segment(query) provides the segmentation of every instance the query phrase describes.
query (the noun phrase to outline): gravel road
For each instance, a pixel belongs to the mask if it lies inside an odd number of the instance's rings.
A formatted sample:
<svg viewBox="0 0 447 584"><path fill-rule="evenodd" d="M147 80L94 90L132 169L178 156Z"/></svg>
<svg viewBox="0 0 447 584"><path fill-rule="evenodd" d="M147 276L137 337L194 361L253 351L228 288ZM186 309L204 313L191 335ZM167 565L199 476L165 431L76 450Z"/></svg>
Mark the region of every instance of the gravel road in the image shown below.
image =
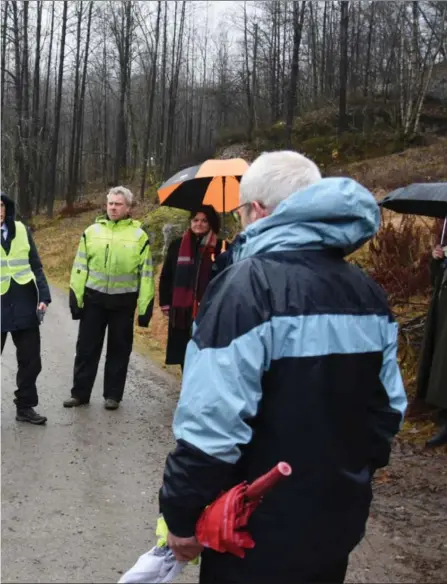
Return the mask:
<svg viewBox="0 0 447 584"><path fill-rule="evenodd" d="M70 391L77 326L70 318L65 294L53 288L53 301L42 328L43 348L43 370L39 380L40 402L39 411L49 417L47 427L38 427L16 423L13 401L16 366L12 341L8 339L2 360L2 413L1 417L2 483L2 582L117 582L121 574L155 541L154 528L157 516L157 495L165 457L172 444L170 425L178 390L176 380L136 353L132 355L124 400L119 411L110 412L103 410L102 389L102 360L90 407L68 410L61 406ZM361 546L353 553L349 574L350 582L447 582L445 529L447 508L445 458L427 457L419 453L398 451L386 481L377 487L377 495L367 536ZM178 582L193 582L197 580L197 570L188 568Z"/></svg>

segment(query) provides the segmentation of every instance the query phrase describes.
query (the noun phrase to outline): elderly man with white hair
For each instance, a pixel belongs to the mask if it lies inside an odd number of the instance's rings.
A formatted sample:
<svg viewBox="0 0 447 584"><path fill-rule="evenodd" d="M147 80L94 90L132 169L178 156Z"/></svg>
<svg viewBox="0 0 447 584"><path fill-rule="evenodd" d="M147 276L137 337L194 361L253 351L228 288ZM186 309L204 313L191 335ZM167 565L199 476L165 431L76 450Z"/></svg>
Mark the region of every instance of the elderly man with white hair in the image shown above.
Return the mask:
<svg viewBox="0 0 447 584"><path fill-rule="evenodd" d="M380 214L373 194L349 178L322 178L314 163L296 152L274 152L261 155L242 177L239 211L244 229L233 252L233 264L214 279L203 298L187 353L181 395L173 423L177 446L167 459L159 506L169 529L168 544L179 560L189 560L203 551L195 536L195 525L202 511L223 491L243 481L251 482L283 460L291 464L294 474L270 493L249 520L248 529L256 546L246 551L245 559L207 549L202 552L201 583L344 582L350 553L364 535L372 496L371 481L375 470L388 464L392 439L399 429L407 402L397 360L397 329L383 292L363 271L343 258L369 240L378 231Z"/></svg>
<svg viewBox="0 0 447 584"><path fill-rule="evenodd" d="M73 265L70 282L70 309L74 320L80 320L74 367L74 380L70 398L64 401L64 406L70 408L89 403L102 350L106 329L108 334L103 393L106 409L113 410L118 408L123 396L129 360L133 343L133 327L135 310L138 305L138 325L147 328L153 312L154 284L151 252L148 237L138 221L133 220L130 216L133 195L129 189L121 186L110 190L107 196L107 215L100 217L83 233Z"/></svg>

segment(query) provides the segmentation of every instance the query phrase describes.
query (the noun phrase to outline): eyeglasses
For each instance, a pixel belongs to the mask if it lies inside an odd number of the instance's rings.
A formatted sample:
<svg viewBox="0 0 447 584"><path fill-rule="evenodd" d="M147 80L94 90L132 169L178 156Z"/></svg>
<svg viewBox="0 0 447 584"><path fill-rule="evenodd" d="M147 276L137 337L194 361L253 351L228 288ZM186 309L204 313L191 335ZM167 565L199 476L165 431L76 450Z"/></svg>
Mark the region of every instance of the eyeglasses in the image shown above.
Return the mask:
<svg viewBox="0 0 447 584"><path fill-rule="evenodd" d="M234 209L231 213L231 214L236 221L239 221L240 219L240 210L244 207L251 204L252 203L247 202L245 203L240 205Z"/></svg>

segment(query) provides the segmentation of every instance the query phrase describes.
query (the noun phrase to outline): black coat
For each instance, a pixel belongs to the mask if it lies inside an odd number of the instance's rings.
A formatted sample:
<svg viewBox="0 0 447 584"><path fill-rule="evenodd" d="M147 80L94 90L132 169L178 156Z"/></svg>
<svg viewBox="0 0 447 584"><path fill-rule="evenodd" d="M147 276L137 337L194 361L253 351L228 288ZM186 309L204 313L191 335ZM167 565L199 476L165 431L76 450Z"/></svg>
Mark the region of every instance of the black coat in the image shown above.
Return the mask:
<svg viewBox="0 0 447 584"><path fill-rule="evenodd" d="M432 273L434 288L433 295L427 318L419 368L417 391L417 397L424 399L430 404L439 408L447 410L447 287L447 269L446 260L432 260Z"/></svg>
<svg viewBox="0 0 447 584"><path fill-rule="evenodd" d="M38 303L43 302L48 305L51 301L50 291L37 250L35 243L30 232L27 227L28 240L30 245L29 260L32 270L36 277L36 285L33 281L26 285L20 285L12 280L8 292L1 296L1 332L9 332L31 328L38 326L37 309ZM15 224L15 204L7 196L2 194L1 199L6 208L6 217L5 222L8 229L8 235L6 241L1 235L1 245L8 255L16 233Z"/></svg>
<svg viewBox="0 0 447 584"><path fill-rule="evenodd" d="M159 301L160 307L167 306L172 307L172 299L175 280L175 276L179 252L182 238L179 238L172 241L168 249L161 273L159 288ZM166 353L166 365L183 365L187 346L191 336L190 327L186 330L182 329L173 328L171 316L169 322L168 339ZM216 248L216 255L218 258L222 248L222 241L218 240ZM212 278L216 274L212 271Z"/></svg>

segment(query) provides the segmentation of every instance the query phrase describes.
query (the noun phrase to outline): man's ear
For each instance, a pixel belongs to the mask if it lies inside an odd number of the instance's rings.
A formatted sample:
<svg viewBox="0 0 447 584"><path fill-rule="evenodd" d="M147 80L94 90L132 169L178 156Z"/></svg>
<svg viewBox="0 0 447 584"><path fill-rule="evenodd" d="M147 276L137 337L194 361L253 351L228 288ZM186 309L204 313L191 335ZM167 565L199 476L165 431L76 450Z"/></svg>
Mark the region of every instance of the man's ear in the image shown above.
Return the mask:
<svg viewBox="0 0 447 584"><path fill-rule="evenodd" d="M264 205L263 205L257 201L252 202L252 207L254 211L257 218L258 219L264 218L268 215L267 211Z"/></svg>

